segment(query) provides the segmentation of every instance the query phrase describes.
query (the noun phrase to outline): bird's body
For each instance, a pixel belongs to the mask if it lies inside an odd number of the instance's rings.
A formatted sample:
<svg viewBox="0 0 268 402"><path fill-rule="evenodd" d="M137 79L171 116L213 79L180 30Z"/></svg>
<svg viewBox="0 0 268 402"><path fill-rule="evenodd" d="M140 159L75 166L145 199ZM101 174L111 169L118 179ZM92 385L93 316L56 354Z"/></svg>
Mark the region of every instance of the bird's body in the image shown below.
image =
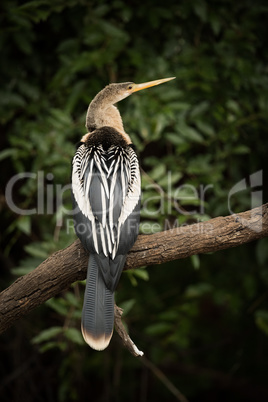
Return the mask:
<svg viewBox="0 0 268 402"><path fill-rule="evenodd" d="M129 135L125 132L120 114L114 104L128 96L133 92L169 80L165 79L137 85L133 83L111 84L102 90L93 100L89 106L86 119L86 125L88 132L82 139L73 159L72 180L72 189L75 230L83 245L90 254L88 266L87 281L82 316L82 333L85 340L91 347L97 350L102 350L108 346L113 332L114 318L114 293L124 266L127 254L138 236L140 209L140 198L141 194L139 165L137 156L133 148Z"/></svg>

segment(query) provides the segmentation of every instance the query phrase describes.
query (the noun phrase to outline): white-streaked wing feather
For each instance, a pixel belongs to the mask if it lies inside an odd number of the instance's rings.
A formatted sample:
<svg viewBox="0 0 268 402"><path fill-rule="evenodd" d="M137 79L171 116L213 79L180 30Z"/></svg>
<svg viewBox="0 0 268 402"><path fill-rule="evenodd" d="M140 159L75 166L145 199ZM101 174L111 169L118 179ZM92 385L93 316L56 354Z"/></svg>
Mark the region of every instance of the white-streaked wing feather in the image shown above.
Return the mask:
<svg viewBox="0 0 268 402"><path fill-rule="evenodd" d="M88 197L85 196L85 192L88 190L85 190L84 184L84 174L89 161L89 154L83 144L78 149L73 159L72 180L72 189L74 196L79 208L86 217L92 222L94 218L91 207L88 207ZM83 166L83 175L82 177L81 170L81 166ZM90 176L87 178L90 180Z"/></svg>
<svg viewBox="0 0 268 402"><path fill-rule="evenodd" d="M102 206L101 204L102 218L102 225L104 229L106 225L107 204L106 206L106 203L105 192L103 184L101 182L101 200Z"/></svg>
<svg viewBox="0 0 268 402"><path fill-rule="evenodd" d="M124 224L126 220L134 210L138 203L140 198L141 192L141 185L139 165L138 160L136 154L132 148L130 148L128 154L130 162L130 179L128 183L128 187L126 196L124 200L120 216L118 222L118 232L116 250L119 244L120 238L120 233L122 225Z"/></svg>
<svg viewBox="0 0 268 402"><path fill-rule="evenodd" d="M140 199L141 189L140 173L138 160L136 155L134 151L130 148L129 154L130 160L130 171L131 171L129 184L128 185L127 193L125 198L119 219L119 226L123 225L128 216L133 212Z"/></svg>
<svg viewBox="0 0 268 402"><path fill-rule="evenodd" d="M72 189L74 197L80 210L86 218L88 218L92 226L92 235L94 247L97 253L99 253L99 249L97 235L95 219L90 203L89 196L89 190L91 182L94 162L93 158L90 159L92 151L93 149L87 148L82 144L78 149L73 159L72 180ZM89 169L89 173L85 177L86 170Z"/></svg>
<svg viewBox="0 0 268 402"><path fill-rule="evenodd" d="M113 227L114 223L113 219L114 205L115 198L114 195L114 191L116 182L117 172L119 165L119 158L113 166L114 168L112 174L113 174L112 177L110 187L110 192L109 201L110 199L109 206L109 223L111 228Z"/></svg>
<svg viewBox="0 0 268 402"><path fill-rule="evenodd" d="M104 152L102 147L88 148L82 145L78 149L73 159L72 182L73 193L79 208L86 218L88 218L92 226L92 235L94 247L97 253L102 251L106 257L110 253L114 259L118 248L121 228L127 219L134 210L138 203L141 196L139 163L136 154L132 148L123 149L115 146L111 147L108 152L108 158L104 156ZM90 202L90 188L93 172L98 172L100 179L101 203L100 207L101 215L101 222L94 215ZM118 180L120 180L122 192L122 205L120 214L117 222L114 222L114 209L117 202L115 198L119 194L114 190ZM99 239L96 233L99 227ZM101 250L99 247L99 240L101 244ZM114 236L117 231L117 237Z"/></svg>

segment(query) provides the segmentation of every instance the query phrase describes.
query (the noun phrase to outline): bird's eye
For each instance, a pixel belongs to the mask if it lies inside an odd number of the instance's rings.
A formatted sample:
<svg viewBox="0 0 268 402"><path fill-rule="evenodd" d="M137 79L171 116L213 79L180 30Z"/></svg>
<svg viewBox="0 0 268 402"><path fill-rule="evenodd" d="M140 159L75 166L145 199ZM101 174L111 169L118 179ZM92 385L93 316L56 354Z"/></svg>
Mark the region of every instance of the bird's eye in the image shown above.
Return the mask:
<svg viewBox="0 0 268 402"><path fill-rule="evenodd" d="M128 86L128 90L130 90L134 87L131 85L130 85Z"/></svg>

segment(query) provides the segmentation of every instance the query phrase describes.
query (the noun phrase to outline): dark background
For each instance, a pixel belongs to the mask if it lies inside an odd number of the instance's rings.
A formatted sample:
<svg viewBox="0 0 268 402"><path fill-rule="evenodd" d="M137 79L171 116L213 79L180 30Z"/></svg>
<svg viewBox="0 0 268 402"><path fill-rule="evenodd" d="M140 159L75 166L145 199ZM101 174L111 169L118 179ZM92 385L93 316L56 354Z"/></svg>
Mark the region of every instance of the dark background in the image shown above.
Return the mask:
<svg viewBox="0 0 268 402"><path fill-rule="evenodd" d="M1 5L0 122L1 206L1 289L5 288L17 278L33 269L51 253L68 245L76 238L73 232L68 231L71 205L69 187L71 163L76 144L85 132L84 124L87 106L96 93L110 82L133 81L137 83L172 76L178 77L169 83L134 95L119 104L125 127L137 148L142 166L143 206L141 232L152 232L174 224L181 225L229 214L228 195L233 186L245 178L248 188L237 192L230 200L232 212L242 212L267 200L268 100L268 6L266 1L163 1L46 1L31 1L2 0ZM135 343L145 354L148 362L132 356L123 348L116 333L108 349L101 353L91 350L81 339L80 321L84 283L77 283L21 320L0 337L0 401L7 401L152 401L172 401L177 399L170 390L168 380L192 402L238 401L251 402L268 400L267 371L268 367L267 238L237 248L123 273L116 296L118 304L125 309L125 322ZM31 215L18 214L13 211L5 194L6 185L15 174L29 172L34 176L18 180L12 191L13 203L23 210L34 208L44 199L44 208ZM250 175L260 171L258 188L250 189ZM197 197L207 185L204 201ZM260 191L256 200L251 191ZM160 378L154 375L160 369Z"/></svg>

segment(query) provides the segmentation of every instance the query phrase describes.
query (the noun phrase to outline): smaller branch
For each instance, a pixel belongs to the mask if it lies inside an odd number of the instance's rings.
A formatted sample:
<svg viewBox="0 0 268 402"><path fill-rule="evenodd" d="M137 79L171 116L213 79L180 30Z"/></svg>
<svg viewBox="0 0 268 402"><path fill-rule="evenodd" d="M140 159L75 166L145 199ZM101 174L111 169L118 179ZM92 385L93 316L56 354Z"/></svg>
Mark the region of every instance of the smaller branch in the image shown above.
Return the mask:
<svg viewBox="0 0 268 402"><path fill-rule="evenodd" d="M128 349L130 353L136 357L144 356L143 355L144 353L138 349L127 333L125 328L122 322L122 319L123 309L119 308L115 303L114 309L115 319L115 328L122 341L123 345Z"/></svg>
<svg viewBox="0 0 268 402"><path fill-rule="evenodd" d="M188 400L179 390L166 376L162 371L149 360L145 357L142 357L141 362L148 368L152 371L152 372L166 387L176 398L178 401L183 402L189 402Z"/></svg>

